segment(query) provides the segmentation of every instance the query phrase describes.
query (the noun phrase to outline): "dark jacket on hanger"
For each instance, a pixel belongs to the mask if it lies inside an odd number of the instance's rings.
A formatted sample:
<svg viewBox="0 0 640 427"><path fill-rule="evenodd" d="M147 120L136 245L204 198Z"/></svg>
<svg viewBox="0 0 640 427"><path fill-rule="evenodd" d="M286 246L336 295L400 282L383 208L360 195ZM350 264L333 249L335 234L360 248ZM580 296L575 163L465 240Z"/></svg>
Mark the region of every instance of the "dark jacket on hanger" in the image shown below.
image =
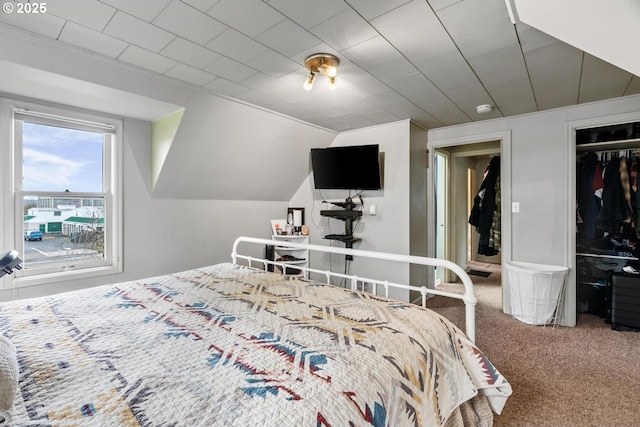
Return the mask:
<svg viewBox="0 0 640 427"><path fill-rule="evenodd" d="M491 160L477 195L474 198L474 202L468 222L475 227L480 235L478 251L479 254L490 256L498 254L498 250L489 246L491 228L496 208L496 180L500 173L500 156L494 156Z"/></svg>
<svg viewBox="0 0 640 427"><path fill-rule="evenodd" d="M597 155L592 152L588 152L582 158L578 167L577 194L579 214L582 221L578 226L581 235L588 239L594 239L596 232L596 225L598 214L600 207L600 202L593 190L593 183L594 175L598 161Z"/></svg>

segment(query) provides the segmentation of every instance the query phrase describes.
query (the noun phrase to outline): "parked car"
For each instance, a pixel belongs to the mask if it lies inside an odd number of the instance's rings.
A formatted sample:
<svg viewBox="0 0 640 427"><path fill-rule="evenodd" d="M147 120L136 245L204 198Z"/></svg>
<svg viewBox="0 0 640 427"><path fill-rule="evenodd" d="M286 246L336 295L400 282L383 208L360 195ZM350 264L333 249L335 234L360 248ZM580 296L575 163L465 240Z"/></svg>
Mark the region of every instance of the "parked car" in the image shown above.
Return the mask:
<svg viewBox="0 0 640 427"><path fill-rule="evenodd" d="M38 230L31 230L29 231L25 231L24 234L24 240L27 241L31 241L36 240L41 241L43 236L42 232Z"/></svg>

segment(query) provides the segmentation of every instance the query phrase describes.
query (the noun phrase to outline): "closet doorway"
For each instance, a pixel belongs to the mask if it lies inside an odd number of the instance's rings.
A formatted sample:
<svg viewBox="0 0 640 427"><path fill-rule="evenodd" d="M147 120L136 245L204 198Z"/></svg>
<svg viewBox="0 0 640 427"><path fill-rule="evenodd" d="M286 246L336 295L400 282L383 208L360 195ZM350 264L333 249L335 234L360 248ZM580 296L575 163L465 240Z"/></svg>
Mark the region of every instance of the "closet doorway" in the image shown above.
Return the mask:
<svg viewBox="0 0 640 427"><path fill-rule="evenodd" d="M437 169L434 179L435 197L435 223L436 257L448 259L468 270L485 271L500 270L502 261L501 250L495 255L489 256L478 253L480 235L468 221L475 198L478 193L488 166L494 156L500 156L500 140L436 148L434 158ZM450 281L455 279L440 271L436 270L436 281Z"/></svg>

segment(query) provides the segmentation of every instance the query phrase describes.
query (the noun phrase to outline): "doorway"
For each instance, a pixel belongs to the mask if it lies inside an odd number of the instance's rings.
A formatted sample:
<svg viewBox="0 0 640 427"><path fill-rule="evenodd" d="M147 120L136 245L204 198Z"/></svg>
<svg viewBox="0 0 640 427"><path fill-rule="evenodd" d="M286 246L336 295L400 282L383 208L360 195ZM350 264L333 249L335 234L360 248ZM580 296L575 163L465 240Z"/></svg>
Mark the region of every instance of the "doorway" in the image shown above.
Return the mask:
<svg viewBox="0 0 640 427"><path fill-rule="evenodd" d="M435 250L436 257L449 259L466 269L478 273L500 270L502 262L501 252L490 256L479 252L479 235L475 227L468 222L475 198L483 181L484 174L492 158L500 155L500 140L459 145L448 147L438 147L434 152L434 162ZM435 271L435 283L456 280L447 276L447 272Z"/></svg>

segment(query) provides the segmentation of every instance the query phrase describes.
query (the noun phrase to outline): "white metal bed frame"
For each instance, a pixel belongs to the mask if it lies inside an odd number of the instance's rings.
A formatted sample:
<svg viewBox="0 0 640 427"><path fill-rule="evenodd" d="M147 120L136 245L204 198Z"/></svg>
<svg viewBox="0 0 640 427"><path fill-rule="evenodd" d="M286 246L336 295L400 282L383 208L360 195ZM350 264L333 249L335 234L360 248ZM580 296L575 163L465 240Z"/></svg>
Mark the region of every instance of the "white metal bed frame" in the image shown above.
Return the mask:
<svg viewBox="0 0 640 427"><path fill-rule="evenodd" d="M466 334L471 341L475 343L475 307L477 303L472 281L466 272L458 265L450 261L441 259L409 255L341 248L337 247L289 242L249 237L238 237L233 245L232 260L234 265L238 265L238 259L243 259L249 261L249 266L253 268L253 263L261 263L266 271L268 265L277 265L283 269L288 268L299 270L305 278L309 278L309 273L317 273L325 276L327 283L331 284L331 277L348 279L351 283L352 290L358 290L358 283L372 285L372 293L376 294L379 285L384 287L385 297L389 297L389 288L397 288L419 292L422 296L422 306L426 308L426 299L428 294L444 296L463 300L465 307L465 328ZM464 294L460 294L430 289L425 286L416 286L391 282L387 280L378 280L359 276L316 269L306 266L279 261L275 261L238 254L238 247L242 242L308 250L312 252L320 252L401 262L421 265L447 268L457 275L461 280L465 289Z"/></svg>

